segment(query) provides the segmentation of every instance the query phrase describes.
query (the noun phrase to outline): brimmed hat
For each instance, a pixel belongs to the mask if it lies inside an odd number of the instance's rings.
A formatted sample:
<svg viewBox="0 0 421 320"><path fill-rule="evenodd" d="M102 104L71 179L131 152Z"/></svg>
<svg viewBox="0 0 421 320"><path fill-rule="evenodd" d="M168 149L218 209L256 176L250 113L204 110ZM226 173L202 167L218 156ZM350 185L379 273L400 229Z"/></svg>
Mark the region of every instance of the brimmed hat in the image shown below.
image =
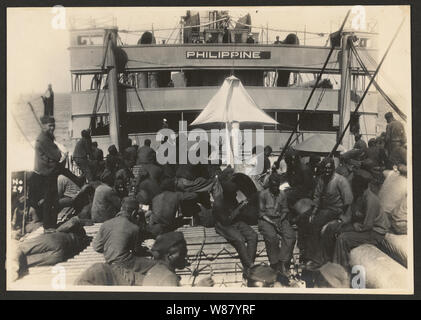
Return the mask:
<svg viewBox="0 0 421 320"><path fill-rule="evenodd" d="M41 123L44 124L54 124L55 122L55 121L54 117L46 115L40 118Z"/></svg>
<svg viewBox="0 0 421 320"><path fill-rule="evenodd" d="M330 287L335 288L350 288L350 277L348 273L341 265L329 262L319 268L319 272L321 276L327 283Z"/></svg>

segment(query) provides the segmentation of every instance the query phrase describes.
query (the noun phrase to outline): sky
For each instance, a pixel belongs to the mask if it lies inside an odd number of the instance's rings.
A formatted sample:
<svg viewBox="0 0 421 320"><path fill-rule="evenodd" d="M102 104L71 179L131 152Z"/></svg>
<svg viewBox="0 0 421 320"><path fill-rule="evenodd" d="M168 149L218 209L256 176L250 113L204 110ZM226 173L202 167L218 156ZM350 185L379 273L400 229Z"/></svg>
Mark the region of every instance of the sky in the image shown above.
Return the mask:
<svg viewBox="0 0 421 320"><path fill-rule="evenodd" d="M9 98L21 93L44 92L48 84L52 82L55 92L69 92L71 88L69 66L69 29L73 26L88 26L90 21L114 21L120 29L139 30L154 30L158 40L168 38L172 31L159 29L173 29L188 9L194 10L198 8L147 8L143 7L125 8L114 8L65 8L65 24L64 29L52 27L58 16L57 9L49 8L7 8L7 69ZM407 17L405 23L381 71L379 82L385 77L386 92L406 98L410 97L410 26L409 7L389 6L364 6L367 29L371 29L374 25L379 34L379 54L382 55L403 17ZM300 31L323 32L327 33L338 29L346 13L351 7L324 7L250 7L216 8L229 10L230 15L236 18L248 13L251 15L254 33L260 31L258 27ZM306 34L306 45L324 45L327 38ZM121 39L127 43L135 43L141 34L131 35L122 32ZM269 31L269 41L275 40L275 36L279 34L282 40L288 33ZM355 19L357 13L350 13L349 26ZM199 8L202 11L211 8ZM178 33L174 32L172 39Z"/></svg>

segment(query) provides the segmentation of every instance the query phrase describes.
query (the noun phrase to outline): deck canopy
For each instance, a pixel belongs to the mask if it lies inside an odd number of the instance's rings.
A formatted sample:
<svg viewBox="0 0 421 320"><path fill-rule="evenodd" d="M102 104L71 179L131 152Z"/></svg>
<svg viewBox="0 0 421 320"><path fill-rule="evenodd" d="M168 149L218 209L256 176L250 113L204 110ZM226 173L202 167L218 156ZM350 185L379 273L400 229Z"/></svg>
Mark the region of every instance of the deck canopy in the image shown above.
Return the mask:
<svg viewBox="0 0 421 320"><path fill-rule="evenodd" d="M196 125L216 123L227 123L238 122L242 123L246 122L268 124L278 124L278 122L273 119L258 107L246 90L239 79L231 75L230 77L226 78L222 86L212 98L197 118L193 121L191 125Z"/></svg>
<svg viewBox="0 0 421 320"><path fill-rule="evenodd" d="M332 150L336 143L335 136L330 136L318 134L315 134L310 137L306 139L302 142L292 147L294 150L298 151L303 154L308 155L313 154L328 155ZM337 152L342 152L346 150L342 145L338 145Z"/></svg>

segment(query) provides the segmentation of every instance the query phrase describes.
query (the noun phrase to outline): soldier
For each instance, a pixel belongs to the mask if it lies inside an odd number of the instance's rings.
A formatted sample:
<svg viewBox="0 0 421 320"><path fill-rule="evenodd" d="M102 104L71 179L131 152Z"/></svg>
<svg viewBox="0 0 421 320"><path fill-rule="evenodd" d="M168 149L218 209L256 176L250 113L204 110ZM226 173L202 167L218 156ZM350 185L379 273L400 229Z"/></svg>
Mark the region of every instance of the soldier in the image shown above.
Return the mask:
<svg viewBox="0 0 421 320"><path fill-rule="evenodd" d="M260 231L263 235L270 264L272 269L286 275L292 255L292 251L296 240L296 235L289 222L287 216L289 212L288 208L286 195L279 188L281 179L280 175L276 173L272 173L269 178L269 188L262 191L259 196L259 205L260 209L258 225ZM278 234L281 238L281 248L279 245L279 241Z"/></svg>
<svg viewBox="0 0 421 320"><path fill-rule="evenodd" d="M42 99L44 104L44 116L53 116L54 114L54 93L52 89L52 85L48 83L48 87L44 95L45 96L41 96Z"/></svg>
<svg viewBox="0 0 421 320"><path fill-rule="evenodd" d="M401 154L407 141L404 127L402 123L394 119L393 115L390 111L384 115L387 122L385 141L385 148L388 153L388 168L391 169L394 165L398 166L401 162L402 155ZM403 152L405 159L406 157L406 152Z"/></svg>
<svg viewBox="0 0 421 320"><path fill-rule="evenodd" d="M92 149L92 144L91 137L88 130L81 130L81 139L76 143L75 148L73 154L73 159L82 172L83 176L87 179L88 183L92 181L94 177L93 174L91 161Z"/></svg>
<svg viewBox="0 0 421 320"><path fill-rule="evenodd" d="M351 187L347 179L335 172L335 167L333 158L325 158L322 162L323 173L317 182L313 198L315 206L309 218L307 226L303 226L306 230L307 237L306 238L305 253L304 259L307 260L306 269L313 270L321 266L325 261L325 257L322 246L321 231L324 225L334 220L340 221L342 216L347 210L353 199Z"/></svg>
<svg viewBox="0 0 421 320"><path fill-rule="evenodd" d="M170 232L158 236L151 250L155 264L145 275L143 282L143 286L180 286L179 279L175 272L176 269L182 269L189 265L187 258L187 245L184 236L181 232ZM196 286L201 286L210 287L214 285L214 282L211 277L206 277L199 281Z"/></svg>
<svg viewBox="0 0 421 320"><path fill-rule="evenodd" d="M106 263L110 265L117 274L125 275L123 277L134 280L128 282L136 282L136 272L144 268L144 267L152 262L147 259L136 256L137 249L139 249L143 238L140 226L144 225L144 216L138 212L139 206L139 202L135 199L127 197L123 199L120 212L113 218L103 223L93 242L94 250L100 253L103 253Z"/></svg>
<svg viewBox="0 0 421 320"><path fill-rule="evenodd" d="M65 169L64 164L68 154L62 152L55 143L54 130L55 132L55 119L50 116L41 116L42 131L36 139L35 152L35 159L34 170L37 174L39 178L39 184L38 186L44 190L43 195L42 217L45 233L55 232L57 224L58 204L58 186L57 181L59 173L68 177L80 187L84 184L82 181L67 169Z"/></svg>

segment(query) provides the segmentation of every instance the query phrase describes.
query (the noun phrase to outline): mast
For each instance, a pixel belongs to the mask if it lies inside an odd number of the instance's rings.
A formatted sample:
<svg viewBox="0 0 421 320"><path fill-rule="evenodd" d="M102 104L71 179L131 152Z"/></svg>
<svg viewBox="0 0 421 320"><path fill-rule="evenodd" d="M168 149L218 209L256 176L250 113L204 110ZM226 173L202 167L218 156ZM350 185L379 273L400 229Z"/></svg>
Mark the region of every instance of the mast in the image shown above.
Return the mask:
<svg viewBox="0 0 421 320"><path fill-rule="evenodd" d="M117 85L118 81L117 68L115 54L115 49L117 46L117 29L106 29L107 35L110 43L107 49L107 68L109 69L108 76L108 99L110 126L109 128L111 144L114 144L119 151L122 146L122 141L120 131L120 120L118 98L118 87Z"/></svg>
<svg viewBox="0 0 421 320"><path fill-rule="evenodd" d="M343 34L341 39L342 43L341 60L341 85L339 99L339 129L338 138L342 135L345 130L345 128L350 119L351 111L351 83L350 60L350 45L349 47L350 34ZM345 149L349 150L353 147L350 134L348 130L344 135L342 143Z"/></svg>

